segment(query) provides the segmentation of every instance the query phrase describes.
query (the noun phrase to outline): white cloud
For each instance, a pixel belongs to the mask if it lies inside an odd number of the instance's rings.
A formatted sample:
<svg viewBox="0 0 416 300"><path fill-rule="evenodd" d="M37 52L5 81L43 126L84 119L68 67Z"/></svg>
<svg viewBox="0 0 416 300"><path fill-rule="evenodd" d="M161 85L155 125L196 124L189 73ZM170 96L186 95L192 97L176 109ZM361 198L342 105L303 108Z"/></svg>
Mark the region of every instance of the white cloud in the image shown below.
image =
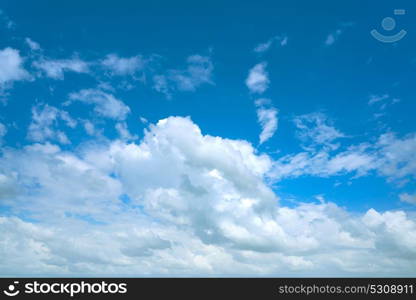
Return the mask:
<svg viewBox="0 0 416 300"><path fill-rule="evenodd" d="M98 89L107 91L111 92L115 92L115 88L108 82L100 82L97 86Z"/></svg>
<svg viewBox="0 0 416 300"><path fill-rule="evenodd" d="M341 151L334 155L330 155L331 148L324 148L318 151L315 149L306 149L311 151L285 155L276 161L272 170L268 176L277 180L281 180L286 177L297 177L306 175L324 177L349 173L355 173L355 176L362 176L366 175L370 172L375 172L379 175L385 177L388 181L403 184L410 180L416 179L416 162L413 155L416 151L416 134L406 136L402 139L398 138L392 133L387 133L380 136L378 140L373 144L366 143L349 146L346 150Z"/></svg>
<svg viewBox="0 0 416 300"><path fill-rule="evenodd" d="M370 105L372 105L381 101L388 99L390 96L387 94L383 94L385 95L371 95L369 100L368 103Z"/></svg>
<svg viewBox="0 0 416 300"><path fill-rule="evenodd" d="M130 132L126 123L127 122L120 122L116 124L115 127L120 137L120 139L125 140L133 140L137 139L137 136L130 133Z"/></svg>
<svg viewBox="0 0 416 300"><path fill-rule="evenodd" d="M416 134L410 134L400 139L393 133L389 132L380 136L375 146L377 148L378 156L378 170L380 174L389 178L392 180L397 180L403 178L409 177L416 180L416 162L415 158L416 148Z"/></svg>
<svg viewBox="0 0 416 300"><path fill-rule="evenodd" d="M258 53L262 53L267 52L271 48L273 44L278 42L282 48L283 47L287 45L288 38L287 37L287 36L275 36L271 38L267 41L268 42L258 44L254 49L254 52Z"/></svg>
<svg viewBox="0 0 416 300"><path fill-rule="evenodd" d="M15 28L16 26L15 22L13 22L0 8L0 20L3 24L4 22L5 27L10 30Z"/></svg>
<svg viewBox="0 0 416 300"><path fill-rule="evenodd" d="M84 120L83 123L84 128L87 134L91 136L93 136L97 134L97 130L92 122L88 120Z"/></svg>
<svg viewBox="0 0 416 300"><path fill-rule="evenodd" d="M77 57L75 57L68 59L51 59L43 57L37 61L34 61L32 65L36 68L42 71L47 77L58 80L64 80L64 72L85 73L89 73L89 64Z"/></svg>
<svg viewBox="0 0 416 300"><path fill-rule="evenodd" d="M370 97L368 103L369 106L376 106L380 110L384 110L389 106L399 103L401 100L398 98L391 97L391 96L387 94L382 94L384 95L370 95ZM384 112L380 113L376 113L374 114L375 118L378 118L387 115L385 114L387 113Z"/></svg>
<svg viewBox="0 0 416 300"><path fill-rule="evenodd" d="M7 132L7 128L4 124L0 123L0 145L1 145L3 141L3 137L5 136Z"/></svg>
<svg viewBox="0 0 416 300"><path fill-rule="evenodd" d="M114 97L113 95L98 89L84 89L77 92L71 93L69 96L70 101L80 101L84 103L94 105L94 110L97 114L101 116L118 120L125 120L127 116L130 112L130 108L126 105L120 100Z"/></svg>
<svg viewBox="0 0 416 300"><path fill-rule="evenodd" d="M330 33L327 37L325 41L325 45L328 46L330 46L334 44L335 42L339 37L342 33L342 30L339 29L334 32L335 33Z"/></svg>
<svg viewBox="0 0 416 300"><path fill-rule="evenodd" d="M402 202L406 202L407 203L416 205L416 194L413 194L403 193L399 195L399 197Z"/></svg>
<svg viewBox="0 0 416 300"><path fill-rule="evenodd" d="M338 148L340 144L334 144L333 141L346 136L336 128L332 126L332 122L329 120L325 114L318 112L295 117L293 121L298 130L297 135L303 142L310 144L306 147L314 147L318 145L323 145L328 148L334 150Z"/></svg>
<svg viewBox="0 0 416 300"><path fill-rule="evenodd" d="M38 43L27 37L26 39L25 37L25 41L29 48L33 51L41 50L41 48L39 44L40 43Z"/></svg>
<svg viewBox="0 0 416 300"><path fill-rule="evenodd" d="M158 92L163 93L169 100L172 96L172 93L170 89L167 77L164 75L156 75L154 76L153 77L153 88Z"/></svg>
<svg viewBox="0 0 416 300"><path fill-rule="evenodd" d="M278 198L265 182L265 177L274 164L267 155L261 155L247 142L204 135L189 118L171 117L149 127L139 144L119 141L87 144L78 148L77 152L64 151L50 144L28 146L20 150L6 148L0 158L0 195L3 204L11 207L16 213L31 217L35 222L16 217L0 217L0 224L0 267L3 275L34 274L91 275L200 274L262 275L267 274L329 276L413 275L416 267L416 223L414 217L401 211L378 212L370 208L364 215L353 214L325 200L318 204L303 203L291 208L279 205Z"/></svg>
<svg viewBox="0 0 416 300"><path fill-rule="evenodd" d="M277 119L278 111L276 108L270 106L270 99L259 99L256 101L257 111L257 115L258 121L262 128L260 136L259 135L260 145L272 137L276 131L278 126L278 117Z"/></svg>
<svg viewBox="0 0 416 300"><path fill-rule="evenodd" d="M158 74L153 76L154 85L153 88L157 91L165 94L169 99L174 91L186 91L190 92L194 91L203 84L213 84L213 74L214 67L210 57L198 55L192 55L187 58L187 65L185 69L170 69L164 74Z"/></svg>
<svg viewBox="0 0 416 300"><path fill-rule="evenodd" d="M267 89L269 85L270 81L268 77L268 73L266 70L267 64L265 61L254 66L249 72L249 74L246 80L246 84L250 91L250 92L259 94L264 93Z"/></svg>
<svg viewBox="0 0 416 300"><path fill-rule="evenodd" d="M55 107L54 107L47 104L43 105L37 105L32 108L32 120L29 126L28 133L28 138L33 141L39 142L43 142L48 140L57 141L62 144L69 144L70 141L65 133L57 128L59 124L58 123L59 120L63 121L67 127L74 128L77 124L77 122L69 116L69 115L66 111L60 110Z"/></svg>
<svg viewBox="0 0 416 300"><path fill-rule="evenodd" d="M213 84L212 79L213 65L211 61L210 57L198 55L192 55L187 58L188 65L186 71L175 70L171 72L170 76L172 80L176 82L178 90L183 91L194 91L198 87L204 83Z"/></svg>
<svg viewBox="0 0 416 300"><path fill-rule="evenodd" d="M29 79L30 77L29 73L24 69L23 64L24 60L20 55L18 50L8 47L0 51L0 88L4 87L5 85L10 83L14 81L23 80Z"/></svg>
<svg viewBox="0 0 416 300"><path fill-rule="evenodd" d="M144 59L140 56L135 56L126 58L120 57L116 54L108 54L105 59L101 61L101 65L106 69L109 70L112 75L120 75L118 76L128 75L132 76L138 71L143 69L145 65Z"/></svg>
<svg viewBox="0 0 416 300"><path fill-rule="evenodd" d="M328 46L332 46L340 37L345 31L348 27L350 27L354 26L354 23L352 22L344 22L346 23L341 23L338 29L328 35L325 41L325 45Z"/></svg>
<svg viewBox="0 0 416 300"><path fill-rule="evenodd" d="M376 162L376 158L370 153L366 153L365 149L359 147L357 148L352 148L333 156L326 150L322 150L317 152L301 152L299 153L286 155L278 159L274 164L273 171L270 172L269 176L275 180L281 180L284 178L291 178L303 176L311 176L326 177L354 172L358 176L367 174L371 170L373 170L377 167Z"/></svg>

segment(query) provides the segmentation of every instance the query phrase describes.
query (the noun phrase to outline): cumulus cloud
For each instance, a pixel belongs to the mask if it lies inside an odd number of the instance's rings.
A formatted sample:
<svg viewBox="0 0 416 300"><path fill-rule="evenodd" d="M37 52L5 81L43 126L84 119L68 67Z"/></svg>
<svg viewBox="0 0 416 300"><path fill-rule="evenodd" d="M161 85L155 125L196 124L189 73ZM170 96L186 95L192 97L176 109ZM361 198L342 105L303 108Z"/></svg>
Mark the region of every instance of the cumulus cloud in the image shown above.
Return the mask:
<svg viewBox="0 0 416 300"><path fill-rule="evenodd" d="M154 83L153 88L157 91L165 94L169 99L174 91L186 91L190 92L194 91L203 84L213 84L213 73L214 67L210 57L199 55L192 55L187 58L187 65L185 69L172 69L168 70L163 74L157 74L153 76L153 81Z"/></svg>
<svg viewBox="0 0 416 300"><path fill-rule="evenodd" d="M75 120L71 118L69 114L65 111L49 105L47 104L43 104L32 107L32 120L29 126L28 131L28 138L33 141L39 142L43 142L49 140L53 141L57 141L62 144L69 144L70 141L64 131L58 129L59 125L59 121L63 122L67 127L73 128L78 124Z"/></svg>
<svg viewBox="0 0 416 300"><path fill-rule="evenodd" d="M20 55L18 50L7 47L0 51L0 89L6 85L14 81L25 80L30 78L29 73L24 69L23 64L24 60Z"/></svg>
<svg viewBox="0 0 416 300"><path fill-rule="evenodd" d="M249 72L249 74L246 80L246 84L250 91L250 92L255 93L261 94L265 92L267 89L269 85L270 81L268 77L269 76L267 71L266 70L267 64L265 61L254 66Z"/></svg>
<svg viewBox="0 0 416 300"><path fill-rule="evenodd" d="M257 117L258 121L261 126L262 130L259 137L260 145L272 137L276 131L278 126L278 110L271 106L271 101L268 99L259 99L255 102L257 109Z"/></svg>
<svg viewBox="0 0 416 300"><path fill-rule="evenodd" d="M188 118L170 117L149 126L142 140L136 144L120 140L82 145L76 152L64 151L57 146L49 144L35 144L19 150L9 148L4 150L0 159L0 200L15 212L15 216L0 216L0 256L0 267L4 275L29 274L107 274L158 274L162 275L185 274L254 274L277 274L348 275L413 274L416 266L416 223L415 218L400 211L382 213L371 209L362 215L352 214L332 203L323 201L319 204L305 203L290 208L280 205L278 198L264 180L274 163L267 155L259 154L248 142L206 135ZM29 216L33 223L22 216Z"/></svg>
<svg viewBox="0 0 416 300"><path fill-rule="evenodd" d="M128 75L132 76L138 71L143 69L145 65L145 62L142 56L125 57L120 57L116 54L109 54L101 61L101 65L110 72L110 74L119 76Z"/></svg>
<svg viewBox="0 0 416 300"><path fill-rule="evenodd" d="M50 78L57 80L64 80L64 72L85 73L89 73L89 64L77 57L73 57L68 59L52 59L43 57L38 60L32 63L33 67L40 70L43 74Z"/></svg>
<svg viewBox="0 0 416 300"><path fill-rule="evenodd" d="M67 105L71 102L75 101L79 101L88 104L94 105L94 112L101 116L117 120L125 120L127 116L130 112L130 108L120 100L116 98L111 94L103 91L99 89L84 89L77 92L71 93L69 96L69 101Z"/></svg>

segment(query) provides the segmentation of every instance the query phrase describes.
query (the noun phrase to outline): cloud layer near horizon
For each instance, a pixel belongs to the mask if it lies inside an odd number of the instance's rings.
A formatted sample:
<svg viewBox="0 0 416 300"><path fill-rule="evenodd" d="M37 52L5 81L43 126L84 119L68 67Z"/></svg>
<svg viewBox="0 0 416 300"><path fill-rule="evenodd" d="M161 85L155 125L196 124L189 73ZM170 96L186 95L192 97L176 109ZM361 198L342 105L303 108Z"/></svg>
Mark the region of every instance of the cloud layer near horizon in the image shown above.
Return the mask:
<svg viewBox="0 0 416 300"><path fill-rule="evenodd" d="M0 254L2 258L0 266L3 275L32 274L101 274L207 275L258 274L346 275L350 274L373 275L413 274L416 264L416 218L402 211L389 211L381 213L371 209L360 216L330 202L312 203L299 203L293 207L284 207L267 183L275 169L273 160L265 154L260 154L246 141L203 135L198 126L188 118L170 117L150 126L139 143L128 143L122 140L88 143L80 146L76 152L65 151L49 143L29 145L22 149L4 148L0 163L0 198L12 214L0 218Z"/></svg>

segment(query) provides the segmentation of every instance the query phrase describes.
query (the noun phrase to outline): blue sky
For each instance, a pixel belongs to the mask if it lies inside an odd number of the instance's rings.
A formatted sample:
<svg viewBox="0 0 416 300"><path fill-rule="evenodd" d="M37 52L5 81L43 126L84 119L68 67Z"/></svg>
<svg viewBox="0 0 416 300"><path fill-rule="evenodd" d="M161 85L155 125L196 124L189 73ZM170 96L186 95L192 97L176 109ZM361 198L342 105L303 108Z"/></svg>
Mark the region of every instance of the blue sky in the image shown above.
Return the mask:
<svg viewBox="0 0 416 300"><path fill-rule="evenodd" d="M0 261L0 275L37 274L230 275L414 275L416 224L416 130L413 80L416 66L414 35L416 24L413 17L416 6L410 1L363 3L359 1L336 3L332 1L181 2L155 1L144 3L124 1L73 1L64 4L51 1L2 1L0 8L0 232L5 236L2 256L8 258L19 252L17 259ZM388 36L405 29L407 34L398 42L386 43L376 40L369 32L374 29ZM388 32L381 23L386 17L395 18L396 27ZM394 9L405 9L405 14L395 14ZM62 232L69 237L62 241Z"/></svg>

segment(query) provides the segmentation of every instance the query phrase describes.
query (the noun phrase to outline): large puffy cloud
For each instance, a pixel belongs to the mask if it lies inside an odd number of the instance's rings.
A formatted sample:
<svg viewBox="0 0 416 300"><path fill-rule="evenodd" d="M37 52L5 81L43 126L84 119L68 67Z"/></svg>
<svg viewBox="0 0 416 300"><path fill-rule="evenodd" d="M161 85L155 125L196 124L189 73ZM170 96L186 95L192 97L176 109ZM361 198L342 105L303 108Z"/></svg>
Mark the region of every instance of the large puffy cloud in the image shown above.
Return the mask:
<svg viewBox="0 0 416 300"><path fill-rule="evenodd" d="M118 140L104 143L88 143L74 152L65 151L51 144L36 144L17 150L10 148L4 149L0 164L0 202L12 213L0 218L0 249L2 258L0 265L3 274L202 274L284 274L339 275L414 274L416 257L415 246L416 224L413 216L400 211L379 213L371 209L363 216L352 214L329 202L303 204L290 208L279 205L278 198L266 183L266 176L273 167L273 162L267 155L259 154L248 142L203 135L198 127L188 118L170 117L150 126L140 143L128 143Z"/></svg>

